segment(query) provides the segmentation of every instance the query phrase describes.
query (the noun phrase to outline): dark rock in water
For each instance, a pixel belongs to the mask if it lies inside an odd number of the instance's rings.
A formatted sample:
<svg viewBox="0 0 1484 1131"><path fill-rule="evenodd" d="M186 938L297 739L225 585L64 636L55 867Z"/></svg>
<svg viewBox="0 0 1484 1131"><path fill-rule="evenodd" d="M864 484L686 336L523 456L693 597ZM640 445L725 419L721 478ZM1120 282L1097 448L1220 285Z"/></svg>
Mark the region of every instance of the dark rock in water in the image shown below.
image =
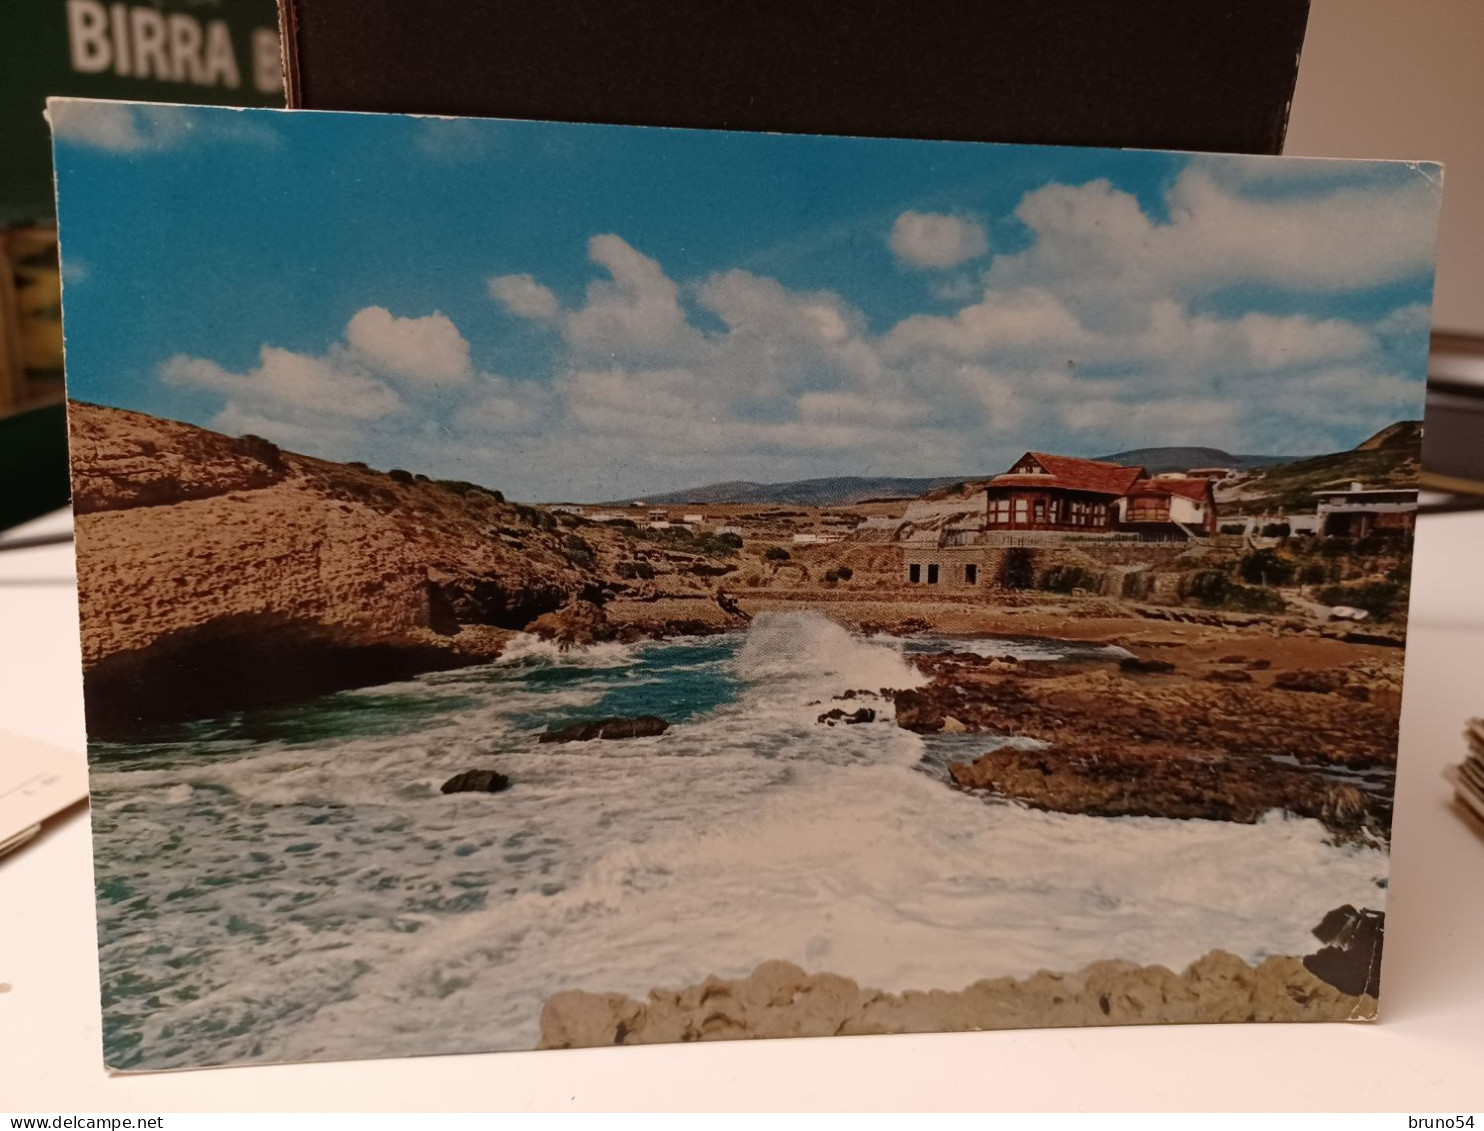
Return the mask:
<svg viewBox="0 0 1484 1131"><path fill-rule="evenodd" d="M1207 674L1206 679L1211 682L1234 683L1250 683L1254 680L1249 672L1242 669L1222 668L1214 670Z"/></svg>
<svg viewBox="0 0 1484 1131"><path fill-rule="evenodd" d="M874 722L876 718L876 713L872 708L862 708L849 714L840 708L835 708L820 715L817 721L833 726L838 721L848 725Z"/></svg>
<svg viewBox="0 0 1484 1131"><path fill-rule="evenodd" d="M944 722L944 712L936 697L916 690L905 690L892 693L886 692L894 701L897 726L918 733L935 733L943 728Z"/></svg>
<svg viewBox="0 0 1484 1131"><path fill-rule="evenodd" d="M1346 994L1379 997L1379 978L1384 930L1384 913L1368 909L1358 909L1347 904L1326 914L1312 932L1325 946L1317 952L1302 959L1303 965L1310 973Z"/></svg>
<svg viewBox="0 0 1484 1131"><path fill-rule="evenodd" d="M453 777L442 785L441 792L447 794L466 792L476 792L495 793L505 791L510 785L510 779L504 774L491 770L467 770Z"/></svg>
<svg viewBox="0 0 1484 1131"><path fill-rule="evenodd" d="M1128 657L1119 661L1119 667L1121 671L1139 673L1162 673L1173 672L1177 666L1173 662L1156 659L1146 659L1135 657Z"/></svg>
<svg viewBox="0 0 1484 1131"><path fill-rule="evenodd" d="M618 718L606 720L602 723L599 737L603 739L621 739L656 736L664 733L671 725L665 720L655 716L642 716L630 718Z"/></svg>
<svg viewBox="0 0 1484 1131"><path fill-rule="evenodd" d="M629 718L611 718L593 721L582 721L560 728L548 731L540 736L539 743L563 743L604 739L622 739L662 735L671 725L664 719L654 716L642 716Z"/></svg>

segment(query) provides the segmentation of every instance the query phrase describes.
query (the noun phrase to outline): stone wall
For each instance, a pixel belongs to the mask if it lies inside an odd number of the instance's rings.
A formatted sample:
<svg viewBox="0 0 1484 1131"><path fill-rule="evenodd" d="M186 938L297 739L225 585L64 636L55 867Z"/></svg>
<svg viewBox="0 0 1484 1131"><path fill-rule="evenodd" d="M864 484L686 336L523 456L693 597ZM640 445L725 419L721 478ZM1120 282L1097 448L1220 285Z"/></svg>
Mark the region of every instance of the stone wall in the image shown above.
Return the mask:
<svg viewBox="0 0 1484 1131"><path fill-rule="evenodd" d="M1208 567L1212 562L1233 555L1229 550L1169 543L1088 542L1049 546L1005 547L980 545L949 547L903 545L897 582L911 586L908 573L913 565L919 566L921 579L916 585L926 589L995 591L1001 589L1009 555L1025 555L1028 559L1028 571L1038 580L1052 567L1079 567L1098 577L1098 591L1110 596L1140 595L1151 583L1125 581L1126 575L1143 569L1178 579L1182 566L1191 569ZM927 582L929 566L938 566L939 581L933 586ZM966 566L977 566L977 579L972 585L966 579ZM1128 594L1130 587L1140 592Z"/></svg>

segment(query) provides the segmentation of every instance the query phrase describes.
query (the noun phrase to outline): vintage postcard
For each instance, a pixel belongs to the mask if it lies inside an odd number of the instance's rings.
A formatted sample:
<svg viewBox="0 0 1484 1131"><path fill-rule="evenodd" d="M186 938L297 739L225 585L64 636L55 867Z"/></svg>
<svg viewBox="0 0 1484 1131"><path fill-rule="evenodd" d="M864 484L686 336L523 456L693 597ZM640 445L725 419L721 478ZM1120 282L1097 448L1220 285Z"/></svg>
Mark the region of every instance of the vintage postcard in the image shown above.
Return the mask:
<svg viewBox="0 0 1484 1131"><path fill-rule="evenodd" d="M757 1037L1163 1022L1366 1019L1376 1013L1440 176L1436 166L53 101L107 1063L125 1069Z"/></svg>

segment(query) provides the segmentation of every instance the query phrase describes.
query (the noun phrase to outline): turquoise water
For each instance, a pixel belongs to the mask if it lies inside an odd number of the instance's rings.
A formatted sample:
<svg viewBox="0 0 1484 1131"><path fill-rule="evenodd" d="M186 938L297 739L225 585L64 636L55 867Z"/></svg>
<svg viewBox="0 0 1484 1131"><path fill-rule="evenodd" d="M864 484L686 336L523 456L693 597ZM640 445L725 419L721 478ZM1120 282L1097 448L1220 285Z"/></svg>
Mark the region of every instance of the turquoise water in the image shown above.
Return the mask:
<svg viewBox="0 0 1484 1131"><path fill-rule="evenodd" d="M920 679L905 654L947 646L1055 660L1096 646L1025 640L860 639L814 613L759 616L747 634L565 651L521 637L499 663L176 728L142 744L96 746L93 787L106 1052L114 1067L141 1067L532 1048L544 1000L572 988L633 993L744 974L765 959L782 958L888 989L961 987L981 977L1078 967L1111 956L1180 967L1218 945L1248 957L1308 951L1312 923L1340 903L1372 904L1386 858L1376 850L1330 847L1317 823L1276 818L1257 826L1041 814L955 792L940 780L948 748L895 727L888 700L866 694L877 723L826 728L815 721L846 690L909 686ZM654 738L540 746L540 731L579 719L656 713L674 724ZM441 795L441 782L468 768L500 769L514 784L499 795ZM1002 740L972 735L951 740L967 757Z"/></svg>

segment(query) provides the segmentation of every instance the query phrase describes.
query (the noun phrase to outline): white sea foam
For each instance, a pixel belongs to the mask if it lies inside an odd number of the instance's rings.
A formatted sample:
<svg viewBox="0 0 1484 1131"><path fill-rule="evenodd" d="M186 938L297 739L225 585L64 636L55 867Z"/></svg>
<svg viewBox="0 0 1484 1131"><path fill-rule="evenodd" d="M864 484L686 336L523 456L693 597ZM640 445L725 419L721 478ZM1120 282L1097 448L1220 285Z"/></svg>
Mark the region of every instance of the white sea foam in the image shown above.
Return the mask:
<svg viewBox="0 0 1484 1131"><path fill-rule="evenodd" d="M813 613L759 617L732 661L695 643L637 650L643 680L744 679L729 702L652 738L546 747L533 742L532 711L587 711L627 682L628 669L541 660L472 678L434 720L403 734L369 734L308 746L266 741L255 752L96 774L104 985L118 997L116 1033L141 1038L142 1064L159 1067L212 1060L317 1058L531 1047L543 1001L559 989L581 988L632 993L744 973L766 958L782 958L888 989L962 987L981 977L1075 968L1102 957L1181 966L1217 946L1251 959L1312 950L1311 926L1339 903L1378 906L1387 857L1376 849L1330 847L1316 822L1275 817L1258 824L1095 818L1033 812L957 792L916 769L925 741L890 722L890 701L866 696L881 722L825 727L814 720L845 689L902 685L917 675L893 642L862 642ZM500 769L516 783L501 795L440 795L440 782L473 765Z"/></svg>
<svg viewBox="0 0 1484 1131"><path fill-rule="evenodd" d="M903 689L922 686L928 679L903 658L900 644L879 639L865 641L819 613L811 612L766 612L757 616L750 626L737 659L737 671L750 682L842 685L844 689Z"/></svg>
<svg viewBox="0 0 1484 1131"><path fill-rule="evenodd" d="M496 663L503 666L522 664L543 664L600 669L632 666L639 662L642 645L606 642L589 645L564 645L552 640L544 640L532 634L517 633L506 645Z"/></svg>

